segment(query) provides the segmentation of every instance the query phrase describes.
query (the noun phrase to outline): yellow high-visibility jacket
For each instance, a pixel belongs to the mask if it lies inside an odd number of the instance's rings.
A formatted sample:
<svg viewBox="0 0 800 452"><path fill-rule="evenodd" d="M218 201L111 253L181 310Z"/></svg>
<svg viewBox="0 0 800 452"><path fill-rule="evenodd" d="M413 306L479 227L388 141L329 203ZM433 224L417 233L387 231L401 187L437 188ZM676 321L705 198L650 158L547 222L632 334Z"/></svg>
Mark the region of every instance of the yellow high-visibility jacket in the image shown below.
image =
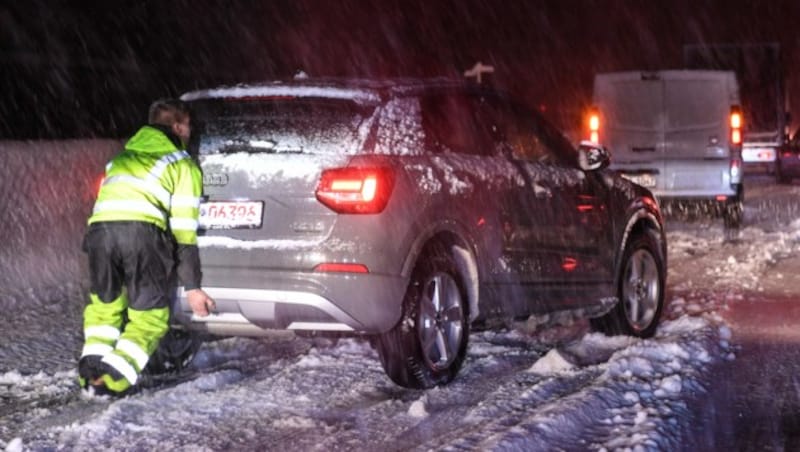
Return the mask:
<svg viewBox="0 0 800 452"><path fill-rule="evenodd" d="M164 230L169 229L178 245L179 275L186 289L199 287L199 258L196 245L200 202L202 194L202 177L200 169L185 150L181 150L176 146L177 138L172 139L157 126L143 126L126 144L124 151L113 158L106 168L105 177L88 223L120 221L139 221L153 224ZM188 266L192 268L181 271L180 266Z"/></svg>

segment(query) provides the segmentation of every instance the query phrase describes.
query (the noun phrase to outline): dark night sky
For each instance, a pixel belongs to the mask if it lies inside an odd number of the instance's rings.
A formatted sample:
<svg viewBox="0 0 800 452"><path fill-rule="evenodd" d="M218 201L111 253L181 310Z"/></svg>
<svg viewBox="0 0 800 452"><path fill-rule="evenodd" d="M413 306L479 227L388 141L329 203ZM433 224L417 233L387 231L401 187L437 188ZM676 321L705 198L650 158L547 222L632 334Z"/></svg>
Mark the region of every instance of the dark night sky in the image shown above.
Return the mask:
<svg viewBox="0 0 800 452"><path fill-rule="evenodd" d="M457 75L479 60L497 67L492 82L547 110L546 114L563 127L572 127L589 100L593 75L598 71L680 68L684 43L738 43L779 42L782 48L787 85L793 104L800 110L800 82L793 72L800 64L797 27L800 2L777 0L754 1L668 0L504 0L268 0L243 2L203 0L143 1L5 1L0 10L0 138L122 137L132 132L144 119L148 103L158 97L173 96L192 88L289 77L299 68L314 76L412 76Z"/></svg>

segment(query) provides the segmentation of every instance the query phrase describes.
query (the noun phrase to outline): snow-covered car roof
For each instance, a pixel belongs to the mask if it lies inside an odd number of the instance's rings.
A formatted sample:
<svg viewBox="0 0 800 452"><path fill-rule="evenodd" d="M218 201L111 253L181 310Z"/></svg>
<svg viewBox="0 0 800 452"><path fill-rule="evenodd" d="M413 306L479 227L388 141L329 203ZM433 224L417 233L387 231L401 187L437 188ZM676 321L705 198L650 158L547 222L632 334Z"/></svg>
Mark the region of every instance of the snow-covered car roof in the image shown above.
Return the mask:
<svg viewBox="0 0 800 452"><path fill-rule="evenodd" d="M252 86L244 86L224 87L190 92L181 96L181 100L188 101L215 98L236 98L281 96L304 97L316 97L351 100L358 103L371 103L379 101L380 97L368 91L330 87L291 86L281 85L254 85Z"/></svg>
<svg viewBox="0 0 800 452"><path fill-rule="evenodd" d="M288 81L278 81L266 83L241 84L187 92L181 96L181 100L190 101L207 99L283 96L324 98L348 100L361 104L371 104L379 102L385 93L391 92L395 93L406 92L424 87L439 86L463 86L464 82L445 78L417 79L343 79L328 78L324 79L299 79Z"/></svg>

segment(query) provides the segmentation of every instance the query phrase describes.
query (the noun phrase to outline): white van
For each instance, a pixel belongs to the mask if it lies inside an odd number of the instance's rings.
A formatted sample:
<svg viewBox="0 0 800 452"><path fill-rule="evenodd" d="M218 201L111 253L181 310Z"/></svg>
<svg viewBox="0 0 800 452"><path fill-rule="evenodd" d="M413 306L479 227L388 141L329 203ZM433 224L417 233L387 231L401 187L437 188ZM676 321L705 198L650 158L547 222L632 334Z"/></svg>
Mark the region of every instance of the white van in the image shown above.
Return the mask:
<svg viewBox="0 0 800 452"><path fill-rule="evenodd" d="M671 70L654 72L622 72L597 74L594 81L593 107L590 120L591 138L608 148L612 154L612 167L629 179L650 189L660 201L668 206L675 203L709 206L712 212L723 215L727 227L738 227L741 221L743 206L742 167L742 117L737 80L733 71Z"/></svg>

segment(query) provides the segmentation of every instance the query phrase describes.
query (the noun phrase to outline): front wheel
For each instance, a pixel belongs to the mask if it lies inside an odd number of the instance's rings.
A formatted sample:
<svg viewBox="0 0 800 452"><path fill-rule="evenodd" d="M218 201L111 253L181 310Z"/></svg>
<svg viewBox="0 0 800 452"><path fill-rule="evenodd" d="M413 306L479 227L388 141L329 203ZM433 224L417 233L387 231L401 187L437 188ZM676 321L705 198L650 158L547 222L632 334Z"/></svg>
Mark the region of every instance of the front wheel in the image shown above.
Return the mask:
<svg viewBox="0 0 800 452"><path fill-rule="evenodd" d="M654 232L648 230L633 237L626 247L620 265L620 271L617 289L619 303L605 316L592 320L592 325L598 330L610 335L625 334L645 338L650 337L654 334L663 309L665 283L666 279L665 258Z"/></svg>
<svg viewBox="0 0 800 452"><path fill-rule="evenodd" d="M448 383L456 376L465 358L469 332L467 305L464 288L451 253L440 246L422 253L413 271L410 283L404 298L402 318L395 327L377 338L377 347L381 362L389 378L400 386L418 389L425 389Z"/></svg>

